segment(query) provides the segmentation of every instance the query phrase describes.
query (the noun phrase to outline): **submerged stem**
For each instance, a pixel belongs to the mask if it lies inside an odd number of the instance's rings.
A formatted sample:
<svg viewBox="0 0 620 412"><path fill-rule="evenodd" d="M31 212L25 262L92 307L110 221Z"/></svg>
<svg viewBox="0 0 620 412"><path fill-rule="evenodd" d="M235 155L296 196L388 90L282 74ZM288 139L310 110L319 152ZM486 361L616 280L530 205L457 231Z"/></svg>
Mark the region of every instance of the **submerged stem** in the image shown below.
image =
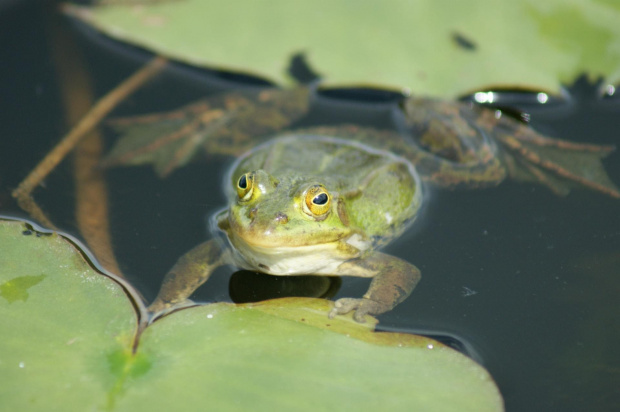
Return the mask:
<svg viewBox="0 0 620 412"><path fill-rule="evenodd" d="M31 194L34 189L65 157L87 133L91 131L102 119L122 101L151 78L162 70L167 63L167 59L157 56L141 69L128 78L98 101L84 116L66 136L61 140L27 176L11 194L17 199L19 206L33 217L47 226L54 228L54 226L44 213L36 204Z"/></svg>

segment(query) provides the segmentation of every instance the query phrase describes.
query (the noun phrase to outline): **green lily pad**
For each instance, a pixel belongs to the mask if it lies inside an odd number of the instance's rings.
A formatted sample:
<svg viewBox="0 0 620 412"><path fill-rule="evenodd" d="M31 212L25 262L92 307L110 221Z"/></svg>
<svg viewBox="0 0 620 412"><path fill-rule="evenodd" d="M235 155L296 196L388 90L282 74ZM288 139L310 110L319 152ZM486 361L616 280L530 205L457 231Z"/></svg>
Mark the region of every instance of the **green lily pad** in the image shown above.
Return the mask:
<svg viewBox="0 0 620 412"><path fill-rule="evenodd" d="M465 411L502 410L502 403L496 389L483 369L468 358L428 338L404 334L375 333L347 318L330 320L325 316L330 307L326 301L305 298L276 300L258 305L235 306L228 304L216 304L179 312L156 323L145 332L140 350L152 356L158 370L153 370L153 378L141 381L144 392L137 390L123 399L122 405L132 410L142 404L152 409L165 402L166 407L174 408L178 401L153 400L145 389L179 394L187 405L199 404L207 397L213 410L247 410L258 405L270 410L384 410Z"/></svg>
<svg viewBox="0 0 620 412"><path fill-rule="evenodd" d="M451 97L492 85L509 86L529 86L539 90L558 91L561 83L571 83L579 74L586 73L593 78L601 76L612 82L620 80L620 9L613 1L571 0L521 0L506 2L483 0L459 2L445 0L361 2L353 0L313 0L301 1L273 0L267 3L244 0L213 2L186 0L181 2L146 2L137 6L135 1L90 7L67 6L65 10L112 37L191 64L240 72L255 73L283 83L291 56L303 52L312 65L320 71L330 85L368 84L399 88L411 88L415 93Z"/></svg>
<svg viewBox="0 0 620 412"><path fill-rule="evenodd" d="M113 353L130 349L137 327L137 316L131 303L122 287L113 280L94 271L73 244L57 234L39 232L20 222L0 221L0 318L0 410L86 410L104 407L108 402L108 395L117 381L107 358Z"/></svg>
<svg viewBox="0 0 620 412"><path fill-rule="evenodd" d="M247 305L220 303L190 308L173 313L147 327L134 346L138 318L134 308L142 308L129 286L93 270L73 244L60 235L38 232L22 222L0 221L0 244L4 245L0 259L0 359L0 405L7 410L159 410L182 409L239 410L391 409L437 411L496 411L504 409L502 399L488 372L469 358L428 338L405 334L373 332L373 325L359 325L346 316L330 320L325 316L332 303L317 299L283 299Z"/></svg>

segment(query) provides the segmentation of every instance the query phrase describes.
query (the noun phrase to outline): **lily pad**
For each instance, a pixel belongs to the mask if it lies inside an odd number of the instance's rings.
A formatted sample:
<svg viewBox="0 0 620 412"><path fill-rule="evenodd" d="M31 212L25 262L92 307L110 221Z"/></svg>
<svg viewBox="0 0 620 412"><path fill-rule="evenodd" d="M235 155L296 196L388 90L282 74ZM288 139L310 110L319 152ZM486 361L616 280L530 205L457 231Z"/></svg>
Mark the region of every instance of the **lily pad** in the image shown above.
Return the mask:
<svg viewBox="0 0 620 412"><path fill-rule="evenodd" d="M58 234L36 231L31 226L18 222L0 221L0 314L0 410L86 410L104 407L108 402L108 395L117 382L107 357L130 350L137 326L136 312L122 287L113 280L94 271L73 244Z"/></svg>
<svg viewBox="0 0 620 412"><path fill-rule="evenodd" d="M212 410L248 410L258 405L270 410L385 410L463 411L502 410L501 401L486 372L468 358L430 339L406 334L375 333L349 319L327 319L328 305L326 301L307 299L292 300L284 299L260 305L239 306L216 304L179 312L156 323L146 331L141 346L143 353L151 354L158 369L153 371L153 379L141 381L141 388L160 393L176 393L188 405L200 404L206 397ZM156 400L137 389L122 402L131 410L143 404L152 409L165 402L166 407L178 407L179 400ZM339 332L349 329L348 335Z"/></svg>
<svg viewBox="0 0 620 412"><path fill-rule="evenodd" d="M206 2L199 0L187 0L180 2L117 2L93 7L67 6L66 12L83 20L109 36L191 64L245 73L254 73L283 83L286 78L286 68L293 54L304 53L312 66L318 69L330 85L368 84L399 88L411 88L415 93L451 97L492 85L511 86L529 86L539 90L558 91L562 83L572 83L579 74L586 73L593 78L603 77L614 83L620 79L620 8L612 1L570 0L524 0L505 2L486 0L459 2L445 0L361 2L353 0L270 1L267 8L265 3L246 0L233 0L226 2Z"/></svg>
<svg viewBox="0 0 620 412"><path fill-rule="evenodd" d="M147 327L133 345L138 322L135 310L142 303L130 301L131 288L93 270L76 247L63 236L37 231L22 222L0 221L0 241L4 250L0 257L0 336L0 404L8 410L142 410L199 409L221 410L292 409L300 410L381 408L434 411L497 411L503 409L502 399L493 381L483 368L465 356L430 339L414 335L372 332L372 325L360 325L348 318L329 319L325 316L332 303L316 299L283 299L248 305L221 303L190 308L173 313Z"/></svg>

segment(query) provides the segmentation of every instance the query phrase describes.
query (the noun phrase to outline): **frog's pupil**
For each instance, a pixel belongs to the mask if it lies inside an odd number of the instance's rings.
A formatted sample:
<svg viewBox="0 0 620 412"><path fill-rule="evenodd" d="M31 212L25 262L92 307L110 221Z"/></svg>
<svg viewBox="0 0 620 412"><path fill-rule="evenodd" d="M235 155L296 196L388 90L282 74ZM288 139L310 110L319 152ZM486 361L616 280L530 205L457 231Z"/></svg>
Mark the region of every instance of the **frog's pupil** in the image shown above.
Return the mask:
<svg viewBox="0 0 620 412"><path fill-rule="evenodd" d="M238 184L239 188L244 189L248 188L247 187L247 182L246 175L242 175L242 176L239 180Z"/></svg>
<svg viewBox="0 0 620 412"><path fill-rule="evenodd" d="M328 199L328 198L327 194L323 193L322 193L318 195L313 199L313 203L317 205L323 205L327 203Z"/></svg>

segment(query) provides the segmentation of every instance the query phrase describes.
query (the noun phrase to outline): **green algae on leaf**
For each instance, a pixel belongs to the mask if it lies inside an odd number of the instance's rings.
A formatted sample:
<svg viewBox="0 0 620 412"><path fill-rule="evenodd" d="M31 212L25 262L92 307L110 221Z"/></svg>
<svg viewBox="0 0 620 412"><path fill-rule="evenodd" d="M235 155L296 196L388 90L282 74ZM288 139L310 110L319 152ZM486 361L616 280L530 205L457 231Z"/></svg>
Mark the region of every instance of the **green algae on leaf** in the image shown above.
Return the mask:
<svg viewBox="0 0 620 412"><path fill-rule="evenodd" d="M2 297L10 303L20 300L25 301L29 298L28 289L40 283L47 275L40 275L36 276L30 275L25 276L19 276L4 282L5 283L0 284L0 297Z"/></svg>
<svg viewBox="0 0 620 412"><path fill-rule="evenodd" d="M109 369L111 373L111 378L108 387L108 401L107 405L108 409L114 409L115 404L118 397L122 396L132 382L144 375L151 369L152 363L150 358L141 353L135 354L126 348L116 348L107 354L107 360L109 365Z"/></svg>
<svg viewBox="0 0 620 412"><path fill-rule="evenodd" d="M459 2L444 0L403 1L384 0L379 7L373 2L317 0L303 1L272 0L267 8L260 2L236 0L221 3L186 0L181 2L144 2L136 7L136 2L109 4L92 7L65 7L66 12L81 19L111 37L152 50L156 53L194 65L245 73L253 73L281 82L286 81L286 68L292 56L303 51L312 66L319 70L328 84L368 84L411 89L417 94L453 97L488 86L528 86L539 90L558 91L562 83L568 84L584 72L594 78L620 80L620 10L612 1L568 0L525 0L505 2L482 0Z"/></svg>

